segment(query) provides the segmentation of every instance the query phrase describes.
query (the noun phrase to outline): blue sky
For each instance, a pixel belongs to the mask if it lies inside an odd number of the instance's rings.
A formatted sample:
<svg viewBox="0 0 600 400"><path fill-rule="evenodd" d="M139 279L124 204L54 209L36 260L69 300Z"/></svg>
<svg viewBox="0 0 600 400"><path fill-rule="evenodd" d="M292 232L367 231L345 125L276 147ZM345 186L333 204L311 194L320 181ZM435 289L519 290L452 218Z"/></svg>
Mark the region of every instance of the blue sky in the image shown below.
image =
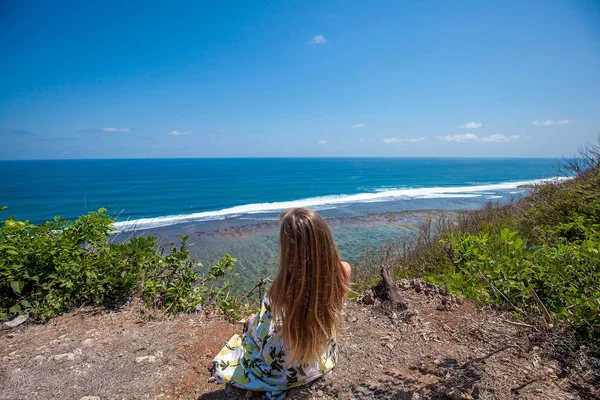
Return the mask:
<svg viewBox="0 0 600 400"><path fill-rule="evenodd" d="M24 2L8 0L0 4L0 159L183 157L403 156L558 157L571 155L582 145L597 138L600 126L600 1L363 1L117 2Z"/></svg>

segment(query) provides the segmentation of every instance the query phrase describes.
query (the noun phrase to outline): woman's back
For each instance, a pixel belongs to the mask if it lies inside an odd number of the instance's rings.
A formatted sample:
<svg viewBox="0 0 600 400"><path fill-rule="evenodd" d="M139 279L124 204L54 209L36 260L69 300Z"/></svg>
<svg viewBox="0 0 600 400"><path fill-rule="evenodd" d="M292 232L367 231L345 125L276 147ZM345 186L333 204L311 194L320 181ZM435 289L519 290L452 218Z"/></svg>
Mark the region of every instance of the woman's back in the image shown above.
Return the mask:
<svg viewBox="0 0 600 400"><path fill-rule="evenodd" d="M284 211L280 217L280 260L278 274L269 292L273 314L282 320L281 334L289 347L292 359L297 359L303 362L317 358L329 341L335 330L341 326L342 320L341 312L348 290L349 282L343 268L339 253L328 225L319 214L311 210L300 208Z"/></svg>
<svg viewBox="0 0 600 400"><path fill-rule="evenodd" d="M277 276L270 290L263 300L260 313L249 321L247 330L243 336L235 335L213 360L213 375L218 381L246 389L266 391L269 397L277 398L284 390L307 383L331 371L337 361L337 348L334 333L341 327L343 306L349 289L350 265L341 261L330 230L327 224L316 212L305 209L292 209L282 213L280 217L280 264Z"/></svg>

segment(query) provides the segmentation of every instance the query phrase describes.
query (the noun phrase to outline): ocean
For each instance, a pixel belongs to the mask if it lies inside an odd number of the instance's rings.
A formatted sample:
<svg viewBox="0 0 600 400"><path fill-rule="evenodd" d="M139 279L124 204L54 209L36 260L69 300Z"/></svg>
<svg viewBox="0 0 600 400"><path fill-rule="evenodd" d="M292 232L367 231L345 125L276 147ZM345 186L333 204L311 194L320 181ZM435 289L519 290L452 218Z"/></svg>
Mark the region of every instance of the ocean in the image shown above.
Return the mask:
<svg viewBox="0 0 600 400"><path fill-rule="evenodd" d="M29 161L0 161L0 206L9 206L0 219L13 214L17 219L40 223L59 215L69 219L102 207L117 219L116 228L121 239L136 234L159 236L161 243L176 242L179 234L188 234L191 253L197 260L210 264L227 252L238 258L240 268L252 277L273 272L277 263L277 216L282 209L301 206L313 208L327 218L345 259L356 263L367 250L411 232L419 221L440 210L474 209L490 201L501 202L524 195L529 184L556 177L560 160L548 159L431 158L267 158L263 159L129 159Z"/></svg>

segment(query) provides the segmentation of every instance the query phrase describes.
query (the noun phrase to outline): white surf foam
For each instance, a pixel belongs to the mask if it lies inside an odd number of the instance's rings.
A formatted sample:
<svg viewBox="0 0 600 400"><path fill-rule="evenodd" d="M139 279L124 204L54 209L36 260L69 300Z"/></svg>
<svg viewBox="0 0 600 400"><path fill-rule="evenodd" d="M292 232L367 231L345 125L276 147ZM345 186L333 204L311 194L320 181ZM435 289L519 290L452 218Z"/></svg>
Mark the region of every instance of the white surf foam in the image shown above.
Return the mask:
<svg viewBox="0 0 600 400"><path fill-rule="evenodd" d="M259 203L242 205L215 211L150 218L144 218L118 222L114 224L115 229L119 232L154 228L189 222L220 220L250 214L256 214L281 211L289 208L304 207L322 210L344 204L393 201L399 200L447 198L467 198L480 197L483 193L516 188L523 185L529 185L547 182L559 182L570 178L567 177L557 177L547 179L522 181L473 186L451 187L405 188L390 188L385 190L347 195L324 196L288 201L265 203Z"/></svg>

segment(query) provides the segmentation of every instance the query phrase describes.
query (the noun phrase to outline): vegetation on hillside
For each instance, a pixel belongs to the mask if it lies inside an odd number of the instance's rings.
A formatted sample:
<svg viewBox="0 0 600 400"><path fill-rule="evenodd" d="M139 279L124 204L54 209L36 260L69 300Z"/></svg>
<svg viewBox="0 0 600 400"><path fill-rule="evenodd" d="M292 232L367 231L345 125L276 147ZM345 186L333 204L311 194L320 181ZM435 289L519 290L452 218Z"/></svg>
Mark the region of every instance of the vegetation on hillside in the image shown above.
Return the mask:
<svg viewBox="0 0 600 400"><path fill-rule="evenodd" d="M600 148L591 145L577 158L565 162L565 171L575 178L562 182L552 182L535 187L527 197L504 205L490 204L479 210L459 212L454 218L442 217L424 222L415 236L385 245L364 260L363 268L372 271L386 264L395 268L396 277L422 277L430 282L447 286L449 291L482 304L492 304L510 311L519 318L543 317L547 325L561 325L595 341L600 339Z"/></svg>
<svg viewBox="0 0 600 400"><path fill-rule="evenodd" d="M136 295L148 306L163 309L168 313L195 311L208 304L220 307L225 313L234 317L240 312L240 305L229 294L228 279L232 276L236 260L228 255L214 265L202 276L198 276L194 269L198 266L190 259L184 235L179 246L171 245L168 251L160 250L154 237L134 237L125 243L112 243L109 239L113 231L114 219L106 214L104 208L80 217L74 222L57 217L52 221L36 225L10 217L0 223L0 319L6 320L17 314L27 313L37 320L44 321L75 306L92 305L117 305Z"/></svg>

